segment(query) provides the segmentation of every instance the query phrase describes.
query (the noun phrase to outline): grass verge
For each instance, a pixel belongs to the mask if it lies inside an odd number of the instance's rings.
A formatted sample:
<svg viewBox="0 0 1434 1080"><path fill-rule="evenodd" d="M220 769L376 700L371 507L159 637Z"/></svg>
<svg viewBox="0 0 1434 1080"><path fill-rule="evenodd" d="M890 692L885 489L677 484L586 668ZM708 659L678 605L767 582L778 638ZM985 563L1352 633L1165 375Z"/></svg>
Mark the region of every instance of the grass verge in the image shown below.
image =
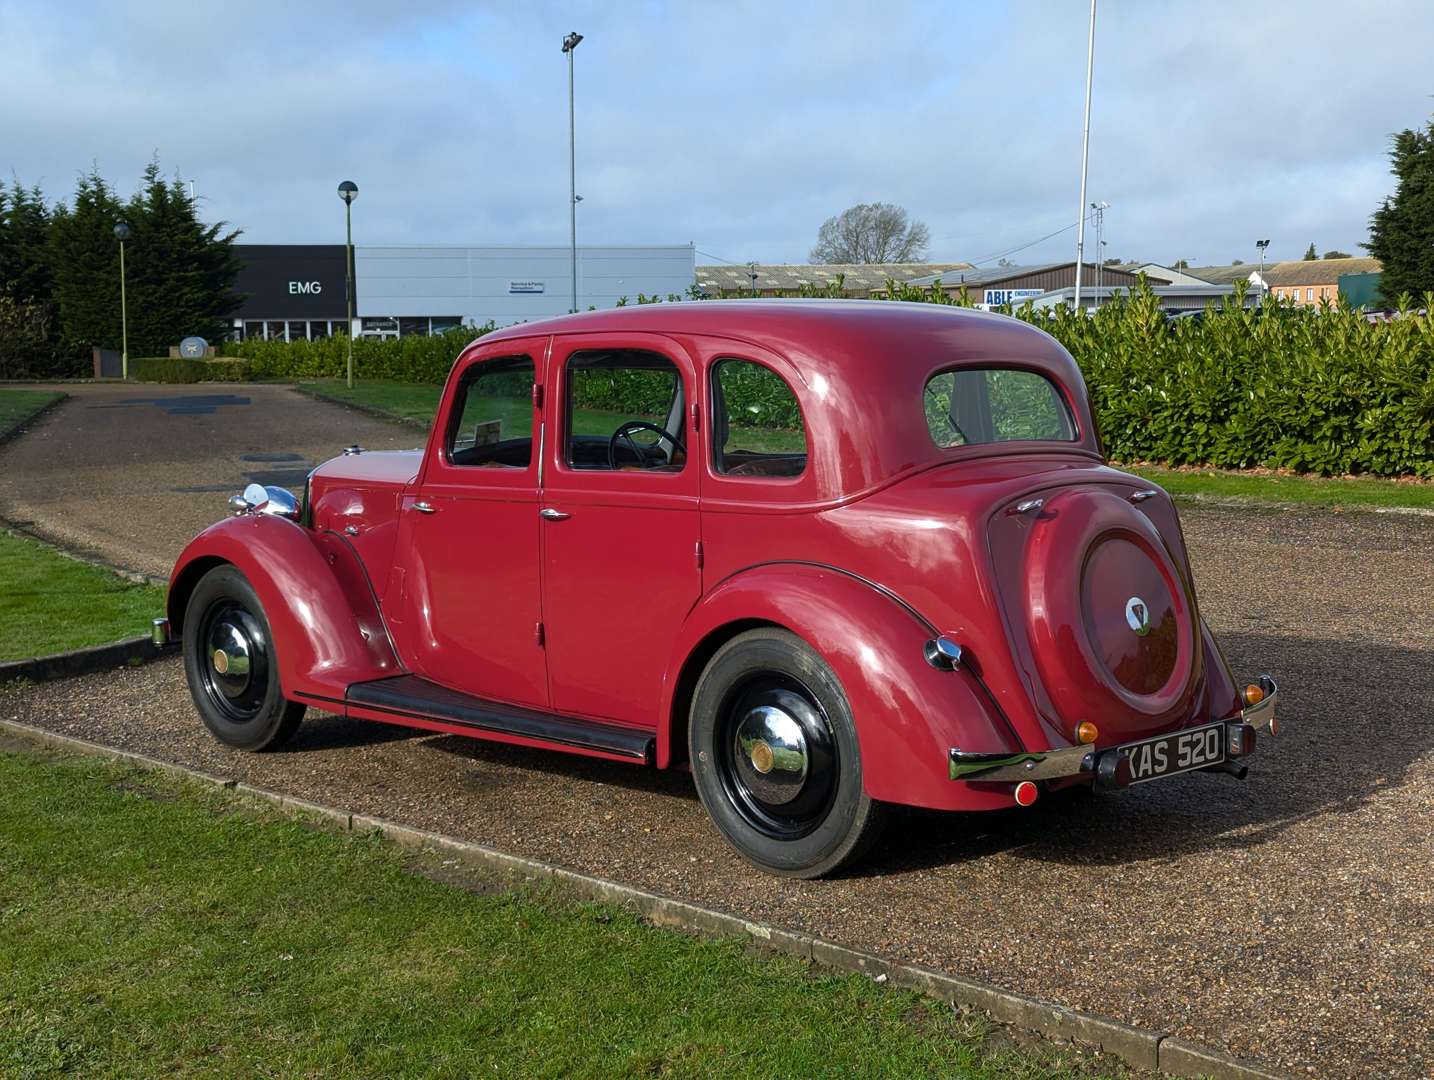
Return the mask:
<svg viewBox="0 0 1434 1080"><path fill-rule="evenodd" d="M1128 469L1158 484L1175 497L1188 496L1234 498L1254 502L1299 504L1314 507L1359 509L1384 508L1407 508L1434 509L1434 483L1373 478L1324 478L1285 474L1239 473L1211 470L1176 470L1141 466Z"/></svg>
<svg viewBox="0 0 1434 1080"><path fill-rule="evenodd" d="M815 974L797 959L755 957L736 943L701 939L651 927L614 908L565 901L551 892L505 891L482 895L409 872L399 852L375 838L340 834L243 805L226 793L107 761L0 754L0 959L0 1074L20 1076L622 1076L823 1077L827 1076L1076 1077L1089 1063L988 1046L986 1027L913 994L877 986L865 977Z"/></svg>
<svg viewBox="0 0 1434 1080"><path fill-rule="evenodd" d="M58 392L3 388L0 392L0 442L9 436L12 432L65 395Z"/></svg>
<svg viewBox="0 0 1434 1080"><path fill-rule="evenodd" d="M6 533L0 533L0 661L28 658L110 642L147 633L152 619L164 611L164 590L159 587L131 582L105 569L62 556L38 544Z"/></svg>

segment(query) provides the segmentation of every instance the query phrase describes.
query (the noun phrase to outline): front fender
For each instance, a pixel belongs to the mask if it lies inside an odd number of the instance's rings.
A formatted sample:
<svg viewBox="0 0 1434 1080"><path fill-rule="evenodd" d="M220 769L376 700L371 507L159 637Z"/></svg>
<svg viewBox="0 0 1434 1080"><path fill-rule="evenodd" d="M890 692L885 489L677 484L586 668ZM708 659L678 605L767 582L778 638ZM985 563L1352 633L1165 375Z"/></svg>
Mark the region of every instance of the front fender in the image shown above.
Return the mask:
<svg viewBox="0 0 1434 1080"><path fill-rule="evenodd" d="M658 731L657 763L663 767L681 754L687 726L687 694L715 643L746 626L767 622L791 630L815 648L832 668L846 693L856 724L865 790L874 799L937 809L982 809L1011 805L1009 793L949 780L948 755L952 747L1010 754L1022 749L971 670L940 671L925 661L924 645L939 632L920 615L882 588L838 569L801 563L772 563L741 571L714 588L689 615L674 647L664 685L664 715L673 719Z"/></svg>
<svg viewBox="0 0 1434 1080"><path fill-rule="evenodd" d="M167 612L175 632L181 634L186 604L198 580L213 566L229 562L243 573L260 597L273 639L285 696L316 698L331 705L341 705L349 683L396 674L401 671L366 574L353 549L337 533L313 531L288 519L263 513L226 518L202 532L184 549L171 575Z"/></svg>

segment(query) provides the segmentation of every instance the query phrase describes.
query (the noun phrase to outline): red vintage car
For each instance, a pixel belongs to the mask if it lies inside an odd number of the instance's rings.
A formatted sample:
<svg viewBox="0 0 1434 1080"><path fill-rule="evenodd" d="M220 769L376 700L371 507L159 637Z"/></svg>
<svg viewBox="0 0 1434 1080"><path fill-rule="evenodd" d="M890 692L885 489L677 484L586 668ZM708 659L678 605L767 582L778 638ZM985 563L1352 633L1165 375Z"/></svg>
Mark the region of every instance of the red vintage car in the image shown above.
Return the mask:
<svg viewBox="0 0 1434 1080"><path fill-rule="evenodd" d="M1041 793L1079 784L1107 790L1201 768L1243 776L1259 730L1275 730L1276 685L1267 677L1237 684L1200 617L1177 513L1165 492L1105 464L1081 375L1067 351L1039 329L1008 317L933 305L846 301L720 301L621 308L511 327L474 341L456 360L424 450L345 453L313 470L302 498L254 485L180 555L157 633L181 637L192 698L211 733L230 746L263 751L291 737L309 705L330 713L664 768L689 768L715 826L745 858L776 874L816 877L855 859L876 839L887 804L966 812L1030 805Z"/></svg>

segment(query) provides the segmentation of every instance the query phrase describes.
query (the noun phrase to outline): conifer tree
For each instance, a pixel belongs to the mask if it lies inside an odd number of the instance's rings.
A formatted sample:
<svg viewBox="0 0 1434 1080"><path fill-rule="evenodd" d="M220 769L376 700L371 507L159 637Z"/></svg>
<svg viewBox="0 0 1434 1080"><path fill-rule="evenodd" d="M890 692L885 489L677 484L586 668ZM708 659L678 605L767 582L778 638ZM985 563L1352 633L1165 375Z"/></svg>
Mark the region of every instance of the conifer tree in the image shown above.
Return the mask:
<svg viewBox="0 0 1434 1080"><path fill-rule="evenodd" d="M1391 160L1397 183L1395 192L1372 215L1369 242L1363 246L1382 263L1380 290L1386 303L1395 304L1401 295L1408 294L1416 298L1434 290L1434 123L1433 119L1423 131L1407 129L1394 136Z"/></svg>
<svg viewBox="0 0 1434 1080"><path fill-rule="evenodd" d="M121 341L119 254L113 226L121 220L120 204L106 182L94 168L79 179L72 205L57 205L51 224L49 249L61 334L67 343L79 351L94 345L117 349Z"/></svg>
<svg viewBox="0 0 1434 1080"><path fill-rule="evenodd" d="M51 216L39 188L25 189L16 181L9 192L0 184L0 293L18 301L51 301L53 286L46 248Z"/></svg>

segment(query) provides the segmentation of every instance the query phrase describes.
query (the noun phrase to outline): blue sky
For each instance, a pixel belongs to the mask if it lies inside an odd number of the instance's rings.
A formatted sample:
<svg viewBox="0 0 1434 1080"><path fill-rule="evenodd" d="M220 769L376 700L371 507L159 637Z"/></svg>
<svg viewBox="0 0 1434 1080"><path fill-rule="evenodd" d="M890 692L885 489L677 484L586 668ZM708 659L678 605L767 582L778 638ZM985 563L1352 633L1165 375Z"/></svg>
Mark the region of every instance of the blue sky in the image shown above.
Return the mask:
<svg viewBox="0 0 1434 1080"><path fill-rule="evenodd" d="M576 55L580 243L688 243L725 261L804 261L823 219L858 201L895 201L930 226L932 259L978 261L1075 222L1088 9L1083 0L1037 3L512 3L222 3L130 0L126 5L0 1L0 170L61 198L92 162L126 193L156 152L165 171L195 182L205 217L233 222L251 242L341 242L343 221L335 184L350 177L361 187L353 218L358 242L566 243L567 233L567 83L561 36L574 28L586 36ZM1375 204L1393 187L1386 160L1390 133L1426 122L1434 108L1434 5L1421 0L1264 5L1103 0L1099 9L1088 200L1106 199L1108 255L1158 261L1253 262L1255 237L1271 237L1271 257L1298 257L1308 243L1356 252ZM1029 262L1073 257L1074 229L1011 256Z"/></svg>

